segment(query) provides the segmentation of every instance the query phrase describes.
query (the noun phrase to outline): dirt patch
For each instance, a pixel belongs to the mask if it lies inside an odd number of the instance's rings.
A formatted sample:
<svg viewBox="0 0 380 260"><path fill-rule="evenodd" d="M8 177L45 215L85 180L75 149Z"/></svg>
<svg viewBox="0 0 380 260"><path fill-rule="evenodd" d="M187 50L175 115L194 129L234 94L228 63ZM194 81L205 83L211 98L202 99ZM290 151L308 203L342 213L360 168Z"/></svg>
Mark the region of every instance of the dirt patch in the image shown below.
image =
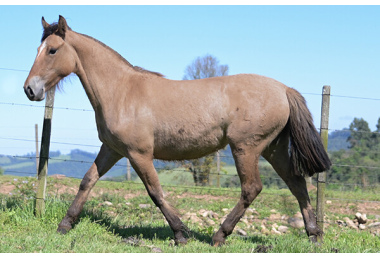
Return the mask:
<svg viewBox="0 0 380 260"><path fill-rule="evenodd" d="M326 210L324 211L331 213L346 214L351 215L356 213L357 212L365 213L368 215L380 215L380 203L375 201L371 202L372 201L364 202L346 202L337 200L333 200L332 199L331 204L327 205Z"/></svg>
<svg viewBox="0 0 380 260"><path fill-rule="evenodd" d="M58 194L56 195L67 194L74 195L76 194L78 190L77 188L69 187L64 185L58 184L54 184L52 189L51 189L53 193Z"/></svg>
<svg viewBox="0 0 380 260"><path fill-rule="evenodd" d="M11 185L4 184L0 185L0 193L3 194L10 194L16 187L15 185Z"/></svg>
<svg viewBox="0 0 380 260"><path fill-rule="evenodd" d="M380 203L378 202L365 202L357 204L357 211L360 212L366 213L368 216L368 214L375 215L379 215L380 213Z"/></svg>
<svg viewBox="0 0 380 260"><path fill-rule="evenodd" d="M380 204L376 201L354 201L335 199L331 199L325 206L325 212L328 214L340 214L353 215L357 212L363 213L369 215L376 216L380 216ZM165 191L164 196L168 199L169 203L174 200L189 198L197 200L208 201L224 201L236 198L235 196L221 196L206 194L195 194L186 192L180 193L173 191ZM143 190L136 191L136 190L130 192L124 189L108 189L100 187L95 187L89 194L90 198L98 197L105 193L113 194L117 194L122 197L127 201L139 196L146 195L147 197L147 192ZM74 195L78 192L79 184L71 185L66 185L58 181L50 184L49 189L50 193L55 195L68 194ZM16 179L13 181L7 181L0 184L0 194L8 195L11 193L18 193L16 185L24 185L25 182L17 181ZM48 177L61 180L67 178L63 175L56 174ZM36 184L35 180L29 181L29 186L31 181ZM240 194L236 193L237 197Z"/></svg>
<svg viewBox="0 0 380 260"><path fill-rule="evenodd" d="M206 201L212 200L216 200L223 201L224 199L224 197L222 196L216 196L204 194L202 195L191 194L183 193L180 195L171 194L173 193L171 191L168 195L167 193L166 196L173 196L178 199L187 198L191 197L193 199L204 199Z"/></svg>
<svg viewBox="0 0 380 260"><path fill-rule="evenodd" d="M58 179L62 179L66 178L66 176L61 174L53 174L55 175L51 175L50 177Z"/></svg>
<svg viewBox="0 0 380 260"><path fill-rule="evenodd" d="M123 196L125 200L127 200L140 196L140 194L126 194Z"/></svg>

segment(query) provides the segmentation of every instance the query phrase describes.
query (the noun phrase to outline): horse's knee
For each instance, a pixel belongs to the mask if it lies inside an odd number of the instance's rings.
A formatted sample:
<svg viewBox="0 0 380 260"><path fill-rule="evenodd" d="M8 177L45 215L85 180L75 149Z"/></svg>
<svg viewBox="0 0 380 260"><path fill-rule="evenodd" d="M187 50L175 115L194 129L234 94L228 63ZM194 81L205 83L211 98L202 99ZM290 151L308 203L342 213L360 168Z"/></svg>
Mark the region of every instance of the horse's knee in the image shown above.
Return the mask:
<svg viewBox="0 0 380 260"><path fill-rule="evenodd" d="M80 184L79 186L79 190L83 191L88 190L89 186L89 182L84 180L85 179L83 179Z"/></svg>
<svg viewBox="0 0 380 260"><path fill-rule="evenodd" d="M263 184L261 182L259 183L255 183L254 188L252 189L254 189L256 193L255 197L261 192L263 188Z"/></svg>
<svg viewBox="0 0 380 260"><path fill-rule="evenodd" d="M242 193L241 198L243 202L245 208L249 207L249 206L257 196L262 190L263 186L262 183L256 183L249 185L249 186L242 189Z"/></svg>
<svg viewBox="0 0 380 260"><path fill-rule="evenodd" d="M93 171L92 173L93 168L89 168L91 169L86 173L81 182L79 188L79 190L84 191L86 191L92 188L95 184L99 178L98 179L95 175L94 177Z"/></svg>
<svg viewBox="0 0 380 260"><path fill-rule="evenodd" d="M94 185L93 181L91 179L85 178L81 181L79 188L80 191L87 191L93 187Z"/></svg>

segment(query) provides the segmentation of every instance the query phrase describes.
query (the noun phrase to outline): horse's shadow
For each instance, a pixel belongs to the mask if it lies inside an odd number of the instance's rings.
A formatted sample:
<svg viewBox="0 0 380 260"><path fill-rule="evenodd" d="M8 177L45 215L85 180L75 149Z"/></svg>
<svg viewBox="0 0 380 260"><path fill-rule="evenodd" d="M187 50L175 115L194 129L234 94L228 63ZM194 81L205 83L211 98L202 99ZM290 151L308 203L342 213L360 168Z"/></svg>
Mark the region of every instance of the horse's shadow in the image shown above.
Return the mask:
<svg viewBox="0 0 380 260"><path fill-rule="evenodd" d="M108 230L124 239L132 238L142 238L150 240L157 239L164 241L174 240L173 232L169 225L161 226L155 226L151 225L139 226L138 225L132 226L121 226L113 222L110 218L99 215L90 210L83 210L80 217L87 217L92 221L104 226L108 228ZM184 229L185 236L189 239L212 245L212 235L201 232L191 230L186 227ZM260 236L250 236L242 238L253 244L265 244L267 243L266 239ZM75 226L78 222L73 225Z"/></svg>
<svg viewBox="0 0 380 260"><path fill-rule="evenodd" d="M105 226L110 231L124 239L131 237L141 237L141 236L145 239L154 240L152 239L169 240L174 239L173 232L169 225L161 226L157 226L149 225L140 226L136 225L132 226L121 226L113 222L110 218L99 215L90 210L86 210L84 209L81 214L79 220L73 225L75 226L80 220L80 218L87 217L92 221ZM213 238L207 234L190 230L186 227L184 227L184 233L187 238L197 240L201 242L211 244Z"/></svg>

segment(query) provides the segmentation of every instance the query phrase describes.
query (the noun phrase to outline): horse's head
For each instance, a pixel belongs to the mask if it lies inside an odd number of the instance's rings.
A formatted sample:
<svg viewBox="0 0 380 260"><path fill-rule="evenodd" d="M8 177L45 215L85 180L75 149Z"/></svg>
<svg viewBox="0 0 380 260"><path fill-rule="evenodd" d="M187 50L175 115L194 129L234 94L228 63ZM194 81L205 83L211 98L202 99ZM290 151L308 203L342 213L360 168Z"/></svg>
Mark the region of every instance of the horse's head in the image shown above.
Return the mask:
<svg viewBox="0 0 380 260"><path fill-rule="evenodd" d="M59 22L51 25L46 22L42 16L42 24L44 31L40 47L39 45L37 56L24 85L24 90L28 98L33 101L42 101L45 97L45 92L56 86L60 80L72 73L75 70L78 57L73 47L65 41L65 36L70 29L67 25L66 20L61 16L59 16Z"/></svg>

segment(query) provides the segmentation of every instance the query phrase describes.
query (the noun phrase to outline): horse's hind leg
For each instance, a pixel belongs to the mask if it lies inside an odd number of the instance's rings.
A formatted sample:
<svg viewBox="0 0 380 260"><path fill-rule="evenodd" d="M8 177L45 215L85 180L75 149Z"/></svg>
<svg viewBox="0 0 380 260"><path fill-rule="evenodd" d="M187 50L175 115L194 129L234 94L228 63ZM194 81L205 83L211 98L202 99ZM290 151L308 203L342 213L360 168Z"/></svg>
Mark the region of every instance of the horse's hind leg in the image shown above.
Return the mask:
<svg viewBox="0 0 380 260"><path fill-rule="evenodd" d="M183 232L187 230L186 226L182 222L179 217L174 208L169 205L164 198L162 188L159 182L158 176L153 164L152 156L138 153L131 153L129 158L133 167L144 184L146 188L149 195L155 204L161 211L165 217L174 233L175 241L176 244L186 244L188 240L184 237Z"/></svg>
<svg viewBox="0 0 380 260"><path fill-rule="evenodd" d="M285 182L294 196L297 198L304 221L306 231L309 237L312 242L317 242L318 238L322 239L322 232L319 228L316 222L316 217L313 209L310 203L310 199L308 194L306 182L304 177L300 175L295 174L291 172L290 161L290 157L288 152L289 138L288 134L285 129L271 144L262 154L265 159L272 165L275 170L279 175Z"/></svg>
<svg viewBox="0 0 380 260"><path fill-rule="evenodd" d="M69 231L81 212L86 201L89 193L100 177L104 175L117 161L121 159L121 156L110 149L106 146L102 145L101 149L95 161L85 175L82 180L80 185L79 190L72 204L68 210L65 216L58 226L58 232L64 234Z"/></svg>
<svg viewBox="0 0 380 260"><path fill-rule="evenodd" d="M227 236L231 234L234 228L238 222L244 214L246 210L252 202L262 190L262 183L259 175L258 166L258 162L260 154L256 152L254 148L246 145L231 145L232 150L234 157L236 166L240 180L241 184L241 195L239 200L237 204L222 224L219 230L215 234L212 239L215 247L224 243Z"/></svg>

